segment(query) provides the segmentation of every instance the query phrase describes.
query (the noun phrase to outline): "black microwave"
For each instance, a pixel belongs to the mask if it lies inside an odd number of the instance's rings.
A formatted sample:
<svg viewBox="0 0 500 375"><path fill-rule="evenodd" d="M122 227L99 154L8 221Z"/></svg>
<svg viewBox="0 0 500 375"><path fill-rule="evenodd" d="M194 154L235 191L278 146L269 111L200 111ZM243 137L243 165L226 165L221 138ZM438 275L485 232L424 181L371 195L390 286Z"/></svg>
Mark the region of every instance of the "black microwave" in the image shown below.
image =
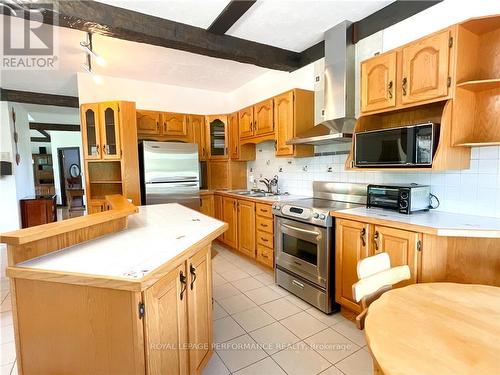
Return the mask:
<svg viewBox="0 0 500 375"><path fill-rule="evenodd" d="M354 163L356 167L413 167L432 166L432 162L439 138L439 124L430 122L426 123L408 126L356 133L354 141L355 151L355 158Z"/></svg>

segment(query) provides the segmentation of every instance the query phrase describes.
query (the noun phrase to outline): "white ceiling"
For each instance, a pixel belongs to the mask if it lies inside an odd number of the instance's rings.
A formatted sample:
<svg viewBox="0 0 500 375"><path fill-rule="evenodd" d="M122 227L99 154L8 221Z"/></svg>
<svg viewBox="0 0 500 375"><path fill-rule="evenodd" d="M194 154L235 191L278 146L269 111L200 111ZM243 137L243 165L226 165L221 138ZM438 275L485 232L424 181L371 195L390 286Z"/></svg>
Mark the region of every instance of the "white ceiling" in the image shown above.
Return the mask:
<svg viewBox="0 0 500 375"><path fill-rule="evenodd" d="M324 32L344 20L355 22L375 12L393 2L394 0L361 0L339 1L313 0L264 0L256 2L229 30L226 34L294 51L301 52L322 40Z"/></svg>
<svg viewBox="0 0 500 375"><path fill-rule="evenodd" d="M98 2L151 15L162 18L207 29L231 0L98 0Z"/></svg>
<svg viewBox="0 0 500 375"><path fill-rule="evenodd" d="M204 56L171 49L94 35L94 50L108 61L106 67L93 66L98 74L222 92L231 92L270 70L258 66ZM390 3L390 0L357 1L315 0L260 0L228 31L231 35L297 51L302 51L322 39L323 32L344 19L355 21L368 15ZM82 72L85 54L79 47L79 42L85 39L85 33L76 30L55 27L58 42L59 65L57 70L10 70L0 72L0 84L3 88L77 96L77 85L76 72ZM102 0L102 2L205 28L209 26L230 0L135 0L131 1L119 0ZM14 38L22 38L22 19L12 18L13 31ZM5 16L0 16L1 23Z"/></svg>
<svg viewBox="0 0 500 375"><path fill-rule="evenodd" d="M227 92L232 91L269 70L249 64L244 64L229 60L219 59L172 49L121 40L97 35L93 35L93 47L96 52L106 59L107 63L105 67L94 65L93 69L96 73L108 76L119 77L214 91ZM7 70L1 72L0 83L3 88L68 95L77 95L77 85L76 72L83 72L82 65L85 61L85 54L79 47L80 41L85 40L85 33L75 30L55 27L58 40L58 49L59 65L57 70ZM22 38L21 25L22 19L12 18L13 25L20 31L14 34Z"/></svg>

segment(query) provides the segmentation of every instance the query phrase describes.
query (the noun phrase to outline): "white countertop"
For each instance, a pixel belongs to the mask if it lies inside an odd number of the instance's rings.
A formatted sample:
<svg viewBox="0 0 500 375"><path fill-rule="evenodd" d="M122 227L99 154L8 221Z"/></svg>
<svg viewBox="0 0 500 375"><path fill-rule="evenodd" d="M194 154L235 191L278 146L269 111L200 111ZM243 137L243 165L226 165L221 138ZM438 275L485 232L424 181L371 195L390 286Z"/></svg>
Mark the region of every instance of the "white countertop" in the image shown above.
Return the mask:
<svg viewBox="0 0 500 375"><path fill-rule="evenodd" d="M128 229L108 235L17 264L17 266L54 271L82 273L86 274L137 279L141 278L150 271L169 261L224 225L222 222L175 203L139 207L139 213L128 217Z"/></svg>
<svg viewBox="0 0 500 375"><path fill-rule="evenodd" d="M468 237L485 237L496 238L500 237L500 219L498 218L445 212L433 210L416 212L409 215L399 213L395 211L377 208L359 207L338 211L341 214L345 214L359 216L361 221L362 218L368 218L393 221L405 224L423 227L434 228L439 236Z"/></svg>
<svg viewBox="0 0 500 375"><path fill-rule="evenodd" d="M310 196L296 195L290 194L276 195L264 197L257 197L255 196L238 194L237 192L242 190L230 190L221 192L225 193L230 194L236 197L254 199L252 200L267 202L267 203L274 202L285 202L298 200L303 199L311 198Z"/></svg>

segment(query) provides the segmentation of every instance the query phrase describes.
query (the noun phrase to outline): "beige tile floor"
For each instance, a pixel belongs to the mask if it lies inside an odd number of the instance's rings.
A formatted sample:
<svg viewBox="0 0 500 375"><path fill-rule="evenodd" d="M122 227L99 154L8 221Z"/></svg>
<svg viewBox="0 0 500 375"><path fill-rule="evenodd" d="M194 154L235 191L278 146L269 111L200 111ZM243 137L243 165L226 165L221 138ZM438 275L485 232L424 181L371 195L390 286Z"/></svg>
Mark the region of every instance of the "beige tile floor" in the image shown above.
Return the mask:
<svg viewBox="0 0 500 375"><path fill-rule="evenodd" d="M326 315L274 284L272 271L218 245L213 245L218 253L213 259L214 307L214 330L215 352L202 375L246 374L271 375L311 375L320 374L371 375L373 370L371 357L367 350L363 332L358 330L355 325L338 314ZM9 288L8 279L1 278L1 375L13 375L17 373Z"/></svg>
<svg viewBox="0 0 500 375"><path fill-rule="evenodd" d="M272 271L219 245L213 245L218 254L213 258L214 310L214 330L215 352L202 375L242 374L269 375L279 374L300 375L330 374L343 375L371 375L373 371L372 360L367 349L363 331L359 331L353 323L345 319L339 314L327 315L275 285Z"/></svg>

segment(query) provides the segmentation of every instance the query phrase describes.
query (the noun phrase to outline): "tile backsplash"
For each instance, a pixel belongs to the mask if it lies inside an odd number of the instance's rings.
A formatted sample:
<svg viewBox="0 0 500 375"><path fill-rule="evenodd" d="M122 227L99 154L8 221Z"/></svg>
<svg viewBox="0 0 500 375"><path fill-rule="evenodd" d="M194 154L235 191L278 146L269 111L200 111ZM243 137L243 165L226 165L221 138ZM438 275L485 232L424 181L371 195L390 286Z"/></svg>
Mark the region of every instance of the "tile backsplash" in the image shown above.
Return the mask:
<svg viewBox="0 0 500 375"><path fill-rule="evenodd" d="M431 190L439 199L441 203L438 209L444 211L478 215L500 217L500 147L496 146L476 148L472 148L470 169L466 170L431 172L397 172L347 171L343 167L351 144L316 146L315 151L317 156L306 158L275 158L273 142L265 142L257 145L256 160L248 163L247 175L253 174L256 179L278 175L280 191L303 195L312 195L312 181L329 181L371 183L415 183L431 185ZM264 184L258 183L259 188L264 188Z"/></svg>

